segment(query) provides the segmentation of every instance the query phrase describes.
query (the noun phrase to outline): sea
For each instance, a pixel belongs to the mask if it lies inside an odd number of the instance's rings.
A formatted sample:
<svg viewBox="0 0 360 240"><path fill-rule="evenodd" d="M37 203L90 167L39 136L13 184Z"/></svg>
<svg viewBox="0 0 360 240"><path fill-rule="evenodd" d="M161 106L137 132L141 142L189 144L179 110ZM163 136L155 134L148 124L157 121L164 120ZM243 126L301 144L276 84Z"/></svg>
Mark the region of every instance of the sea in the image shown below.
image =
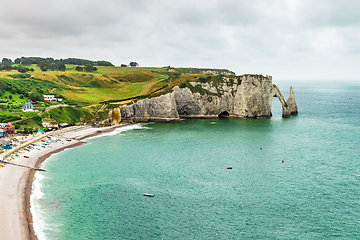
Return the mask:
<svg viewBox="0 0 360 240"><path fill-rule="evenodd" d="M48 171L36 173L31 202L35 230L40 240L65 239L221 239L359 239L360 233L360 82L332 81L274 81L287 99L292 84L300 114L287 118L281 118L281 103L274 97L271 118L245 119L187 119L180 123L156 123L138 124L117 129L116 131L86 140L87 144L53 155L41 165ZM154 197L146 197L143 193L154 194Z"/></svg>

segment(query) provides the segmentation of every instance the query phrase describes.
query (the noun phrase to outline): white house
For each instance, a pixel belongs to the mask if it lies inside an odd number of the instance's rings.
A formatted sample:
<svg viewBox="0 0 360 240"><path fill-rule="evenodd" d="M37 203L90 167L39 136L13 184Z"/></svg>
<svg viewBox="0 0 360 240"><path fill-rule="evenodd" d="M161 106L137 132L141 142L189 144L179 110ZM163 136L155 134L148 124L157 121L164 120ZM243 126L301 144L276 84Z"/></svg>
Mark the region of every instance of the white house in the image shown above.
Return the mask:
<svg viewBox="0 0 360 240"><path fill-rule="evenodd" d="M21 108L23 112L29 112L34 111L34 107L33 106L30 102L26 102L26 104L25 102Z"/></svg>
<svg viewBox="0 0 360 240"><path fill-rule="evenodd" d="M56 100L55 95L43 95L44 101L52 102L56 102Z"/></svg>

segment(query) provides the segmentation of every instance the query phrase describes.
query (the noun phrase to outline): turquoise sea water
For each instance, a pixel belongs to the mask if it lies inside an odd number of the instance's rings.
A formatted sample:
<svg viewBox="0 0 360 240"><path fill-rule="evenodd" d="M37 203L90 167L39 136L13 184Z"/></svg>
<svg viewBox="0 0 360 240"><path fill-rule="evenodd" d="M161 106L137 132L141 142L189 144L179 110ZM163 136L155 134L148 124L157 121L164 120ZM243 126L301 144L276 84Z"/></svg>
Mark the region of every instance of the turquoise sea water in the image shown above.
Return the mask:
<svg viewBox="0 0 360 240"><path fill-rule="evenodd" d="M164 124L156 123L134 125L129 130L87 140L87 144L52 156L43 165L48 171L44 173L37 173L32 203L35 225L40 239L283 239L357 239L360 235L360 154L359 147L360 125L360 82L322 82L276 82L287 99L289 84L293 85L300 115L285 119L281 118L281 106L275 97L273 104L273 117L269 119L210 119L186 120L182 123ZM155 197L145 197L142 193L153 193Z"/></svg>

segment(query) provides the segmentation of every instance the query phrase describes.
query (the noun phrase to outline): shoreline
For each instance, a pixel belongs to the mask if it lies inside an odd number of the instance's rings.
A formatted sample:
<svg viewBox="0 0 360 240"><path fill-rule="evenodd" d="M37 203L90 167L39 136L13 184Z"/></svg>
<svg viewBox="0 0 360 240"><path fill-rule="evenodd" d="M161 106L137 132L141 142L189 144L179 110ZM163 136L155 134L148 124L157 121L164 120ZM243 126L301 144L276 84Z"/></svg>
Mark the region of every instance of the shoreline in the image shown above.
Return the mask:
<svg viewBox="0 0 360 240"><path fill-rule="evenodd" d="M35 174L36 170L11 165L7 164L5 168L0 168L0 187L2 190L0 194L0 199L3 203L0 207L0 217L3 223L3 231L5 239L25 239L38 240L38 239L33 226L33 217L31 211L31 203L30 201ZM81 128L57 130L56 132L52 132L53 135L65 132L63 136L59 137L62 141L52 143L44 149L38 150L34 149L29 152L24 154L28 155L26 159L19 157L13 161L32 167L39 168L41 164L53 154L58 153L67 149L77 147L87 143L82 140L113 131L118 128L133 125L129 123L124 124L99 128L91 127L85 127ZM39 139L35 137L33 142L39 141ZM65 139L71 139L71 141L65 141ZM47 134L42 137L46 138ZM21 149L18 147L17 151Z"/></svg>
<svg viewBox="0 0 360 240"><path fill-rule="evenodd" d="M25 213L26 217L26 221L29 234L29 239L34 240L38 240L38 238L35 232L33 225L33 218L31 210L31 204L30 200L32 192L32 188L35 177L36 170L29 170L28 176L25 187L24 191L23 204L23 210ZM65 149L74 148L85 144L85 142L76 142L74 144L60 148L54 149L54 151L52 151L44 155L40 156L35 164L35 168L39 168L42 163L52 155L56 153L58 153L64 151Z"/></svg>

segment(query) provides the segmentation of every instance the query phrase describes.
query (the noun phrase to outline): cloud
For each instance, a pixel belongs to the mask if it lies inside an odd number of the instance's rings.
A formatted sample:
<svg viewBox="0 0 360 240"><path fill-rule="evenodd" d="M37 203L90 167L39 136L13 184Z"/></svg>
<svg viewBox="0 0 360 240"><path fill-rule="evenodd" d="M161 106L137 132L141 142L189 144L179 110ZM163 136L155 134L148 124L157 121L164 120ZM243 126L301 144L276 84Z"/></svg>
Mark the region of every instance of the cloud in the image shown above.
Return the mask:
<svg viewBox="0 0 360 240"><path fill-rule="evenodd" d="M360 74L354 64L360 57L359 33L360 19L358 15L360 5L355 1L320 0L315 2L308 0L261 0L247 1L229 0L225 1L215 0L181 1L153 0L141 1L107 0L102 2L90 0L72 1L68 0L50 1L41 0L25 1L14 0L2 3L0 10L0 24L2 31L0 42L2 57L38 56L59 58L76 57L96 60L101 59L109 60L117 65L137 60L142 66L161 66L165 65L222 68L228 68L240 74L247 73L258 73L274 75L274 79L295 79L308 78L319 79L340 78L355 79Z"/></svg>

